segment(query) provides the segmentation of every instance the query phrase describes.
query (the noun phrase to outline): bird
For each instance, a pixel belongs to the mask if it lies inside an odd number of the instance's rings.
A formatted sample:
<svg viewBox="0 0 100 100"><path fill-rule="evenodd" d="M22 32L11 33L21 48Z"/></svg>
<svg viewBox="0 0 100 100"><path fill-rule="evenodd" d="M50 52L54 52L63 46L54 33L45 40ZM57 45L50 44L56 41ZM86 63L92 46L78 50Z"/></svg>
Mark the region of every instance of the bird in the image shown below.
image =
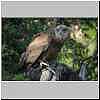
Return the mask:
<svg viewBox="0 0 100 100"><path fill-rule="evenodd" d="M63 24L56 26L53 30L53 34L49 34L45 32L42 32L38 33L34 36L33 36L32 40L29 44L26 49L22 54L20 58L20 65L24 67L29 74L31 70L29 69L32 69L33 66L34 68L38 66L39 66L39 65L41 61L48 62L54 59L56 59L57 55L61 48L61 47L66 39L70 36L70 34L69 36L71 30L70 29L70 28L65 25L61 25Z"/></svg>
<svg viewBox="0 0 100 100"><path fill-rule="evenodd" d="M80 66L80 71L78 72L76 72L68 68L68 66L63 64L57 63L55 60L65 40L68 40L66 39L70 38L70 34L72 30L71 28L66 26L67 25L57 25L53 30L53 34L46 33L42 32L38 33L34 36L33 36L32 40L29 44L26 49L22 54L20 59L20 63L25 69L25 74L30 77L31 80L36 81L72 81L85 80L85 74L86 66L84 67L83 63L81 68Z"/></svg>

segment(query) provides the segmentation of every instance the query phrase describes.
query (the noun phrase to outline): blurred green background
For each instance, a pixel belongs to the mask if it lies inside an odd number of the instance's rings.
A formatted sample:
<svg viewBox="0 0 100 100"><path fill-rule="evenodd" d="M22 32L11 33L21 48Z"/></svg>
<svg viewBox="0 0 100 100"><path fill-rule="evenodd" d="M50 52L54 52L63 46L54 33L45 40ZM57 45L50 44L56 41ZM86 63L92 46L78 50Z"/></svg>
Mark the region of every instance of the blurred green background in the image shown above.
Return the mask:
<svg viewBox="0 0 100 100"><path fill-rule="evenodd" d="M77 22L77 20L80 24L80 25L82 32L86 33L86 36L82 37L82 39L81 40L77 39L69 39L65 41L62 48L57 57L57 61L59 62L67 65L72 69L76 71L78 71L80 68L80 61L85 59L88 58L90 59L86 60L87 66L87 80L91 81L93 80L97 80L98 78L98 60L96 56L98 55L97 52L97 25L98 21L97 18L7 18L2 18L2 80L29 80L28 78L24 77L22 68L20 67L18 63L21 55L25 50L28 45L31 41L33 36L34 35L39 32L46 32L50 27L50 23L52 23L51 27L52 26L55 25L64 24L68 26L70 26ZM57 20L55 21L54 19L55 19ZM93 58L94 57L96 58Z"/></svg>

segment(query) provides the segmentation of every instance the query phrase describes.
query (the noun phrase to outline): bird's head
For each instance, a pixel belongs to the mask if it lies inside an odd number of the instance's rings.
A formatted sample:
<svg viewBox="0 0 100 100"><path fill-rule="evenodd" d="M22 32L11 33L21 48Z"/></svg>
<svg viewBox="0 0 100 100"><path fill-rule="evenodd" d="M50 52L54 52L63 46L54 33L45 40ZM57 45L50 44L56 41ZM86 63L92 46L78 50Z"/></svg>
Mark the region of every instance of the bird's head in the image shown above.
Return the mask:
<svg viewBox="0 0 100 100"><path fill-rule="evenodd" d="M71 29L72 28L65 26L67 25L58 25L54 30L56 38L60 40L67 40L65 39L69 38L70 34L69 36Z"/></svg>

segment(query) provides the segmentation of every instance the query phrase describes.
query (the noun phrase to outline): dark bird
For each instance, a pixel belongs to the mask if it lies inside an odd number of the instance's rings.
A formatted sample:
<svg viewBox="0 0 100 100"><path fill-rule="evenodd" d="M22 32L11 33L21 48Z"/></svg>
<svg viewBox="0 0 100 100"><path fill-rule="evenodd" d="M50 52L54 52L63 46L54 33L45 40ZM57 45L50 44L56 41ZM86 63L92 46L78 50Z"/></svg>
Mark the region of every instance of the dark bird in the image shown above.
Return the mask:
<svg viewBox="0 0 100 100"><path fill-rule="evenodd" d="M56 63L56 62L52 62L53 60L55 61L56 58L58 53L60 50L65 40L69 38L70 34L71 28L68 27L64 25L59 25L53 29L53 34L43 33L44 32L38 33L36 35L26 49L26 50L22 55L20 60L20 64L25 68L27 76L28 76L32 79L30 80L41 81L59 81L76 80L80 80L80 78L79 77L83 75L83 70L80 71L82 72L78 74L78 73L73 71L70 69L68 69L68 66L61 64Z"/></svg>
<svg viewBox="0 0 100 100"><path fill-rule="evenodd" d="M28 46L26 49L26 50L22 55L20 60L20 64L28 69L35 63L38 63L43 60L44 61L49 61L56 58L57 54L59 51L65 39L67 39L69 35L69 31L68 27L67 27L64 25L58 25L55 29L54 27L53 33L55 34L51 35L47 33L37 33L37 34L32 41Z"/></svg>

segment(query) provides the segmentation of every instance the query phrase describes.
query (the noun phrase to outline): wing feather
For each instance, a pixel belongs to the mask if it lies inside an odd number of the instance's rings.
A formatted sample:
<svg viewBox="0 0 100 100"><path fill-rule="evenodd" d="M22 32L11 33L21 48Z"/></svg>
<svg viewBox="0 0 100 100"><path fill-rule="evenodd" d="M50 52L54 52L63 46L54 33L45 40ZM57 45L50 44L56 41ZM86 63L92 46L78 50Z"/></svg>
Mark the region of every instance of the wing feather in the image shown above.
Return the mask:
<svg viewBox="0 0 100 100"><path fill-rule="evenodd" d="M37 60L41 53L47 49L49 44L49 39L48 34L42 33L41 32L40 36L36 37L28 46L25 53L24 52L24 57L22 57L24 61L21 62L25 62L25 64L32 64Z"/></svg>

